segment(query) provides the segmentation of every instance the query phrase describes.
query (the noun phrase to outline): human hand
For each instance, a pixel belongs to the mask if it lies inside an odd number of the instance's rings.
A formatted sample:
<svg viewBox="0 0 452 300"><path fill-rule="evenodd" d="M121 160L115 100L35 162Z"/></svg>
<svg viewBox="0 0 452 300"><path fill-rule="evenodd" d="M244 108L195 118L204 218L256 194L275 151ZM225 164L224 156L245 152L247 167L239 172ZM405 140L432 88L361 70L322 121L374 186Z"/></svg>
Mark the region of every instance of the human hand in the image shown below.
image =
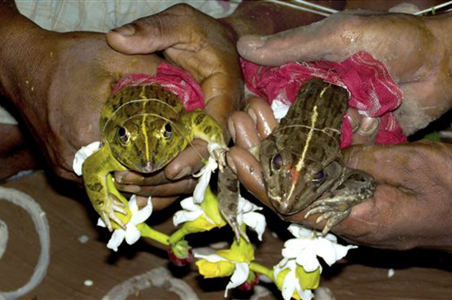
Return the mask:
<svg viewBox="0 0 452 300"><path fill-rule="evenodd" d="M201 86L204 94L206 103L205 110L223 126L226 139L229 139L226 128L227 119L237 106L243 89L243 82L232 32L227 30L216 20L184 4L180 4L172 7L156 15L141 19L108 32L107 39L110 46L121 53L130 54L145 54L162 51L167 59L190 72ZM194 147L189 147L175 158L162 172L148 176L131 172L116 173L115 177L118 184L118 188L124 191L133 192L143 196L154 195L169 197L191 192L197 182L190 175L199 170L202 165L198 152L207 157L206 143L199 141L194 141Z"/></svg>
<svg viewBox="0 0 452 300"><path fill-rule="evenodd" d="M451 235L448 231L452 219L444 207L449 207L452 192L448 184L452 174L449 170L451 166L452 146L438 143L424 143L420 142L395 146L354 146L344 151L344 159L347 166L365 171L374 176L378 184L376 191L373 197L352 208L351 214L344 220L333 228L333 232L352 242L376 247L396 249L407 249L417 247L426 247L451 250ZM277 124L268 105L263 100L253 99L248 109L248 113L238 112L231 117L229 124L236 146L232 147L227 160L234 168L244 186L267 206L272 207L267 197L260 165L247 149L258 145L261 139L265 138ZM314 215L305 220L304 216L307 209L296 214L283 217L288 221L304 224L319 229L323 229L324 223L316 224L315 221L318 215Z"/></svg>
<svg viewBox="0 0 452 300"><path fill-rule="evenodd" d="M440 116L450 108L452 103L452 79L449 75L451 66L450 58L448 54L451 47L451 40L442 29L450 22L451 14L424 18L406 15L393 14L389 15L362 15L347 13L340 13L331 16L317 23L279 33L269 37L248 36L242 37L238 43L238 51L246 59L259 64L270 65L278 65L291 61L309 61L324 60L340 62L360 51L366 51L381 61L386 64L393 78L399 86L403 93L403 103L394 113L404 131L408 135L425 126L430 122Z"/></svg>
<svg viewBox="0 0 452 300"><path fill-rule="evenodd" d="M0 48L1 92L7 96L17 108L56 173L63 178L77 180L72 170L72 163L75 152L83 146L100 139L99 121L101 108L110 95L112 86L124 73L139 72L154 73L161 59L155 56L134 56L124 55L112 50L105 41L105 35L94 33L58 33L43 30L19 15L9 22L0 25L0 37L10 37L3 40Z"/></svg>

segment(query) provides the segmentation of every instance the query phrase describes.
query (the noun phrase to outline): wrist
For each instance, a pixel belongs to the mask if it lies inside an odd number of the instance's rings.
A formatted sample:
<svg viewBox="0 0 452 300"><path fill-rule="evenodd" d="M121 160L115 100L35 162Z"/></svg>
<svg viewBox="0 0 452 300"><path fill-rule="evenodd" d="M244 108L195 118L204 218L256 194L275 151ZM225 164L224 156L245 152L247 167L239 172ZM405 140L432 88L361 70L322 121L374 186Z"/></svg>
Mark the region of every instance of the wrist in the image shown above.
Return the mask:
<svg viewBox="0 0 452 300"><path fill-rule="evenodd" d="M44 75L43 70L45 59L49 60L50 53L44 49L50 33L42 29L26 18L21 15L18 11L0 4L0 95L3 95L16 106L20 105L23 100L30 98L26 95L34 91L33 87L38 84L33 81ZM42 55L46 52L47 56Z"/></svg>

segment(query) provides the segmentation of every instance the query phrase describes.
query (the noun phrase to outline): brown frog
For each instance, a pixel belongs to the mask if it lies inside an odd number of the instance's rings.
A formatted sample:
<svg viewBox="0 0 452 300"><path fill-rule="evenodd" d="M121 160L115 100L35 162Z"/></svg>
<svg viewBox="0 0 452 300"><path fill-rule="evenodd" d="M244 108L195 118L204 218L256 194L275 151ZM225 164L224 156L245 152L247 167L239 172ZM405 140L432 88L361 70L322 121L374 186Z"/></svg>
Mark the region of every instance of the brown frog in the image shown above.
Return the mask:
<svg viewBox="0 0 452 300"><path fill-rule="evenodd" d="M322 233L325 235L330 229L348 216L353 206L372 196L375 189L375 181L370 175L362 171L348 168L342 163L340 144L340 132L344 115L347 109L348 93L344 88L325 82L319 79L314 79L301 87L296 100L291 106L287 114L267 138L260 144L258 156L262 167L267 190L267 194L272 204L278 213L282 215L292 215L308 207L310 208L305 217L315 214L320 214L316 222L327 221Z"/></svg>

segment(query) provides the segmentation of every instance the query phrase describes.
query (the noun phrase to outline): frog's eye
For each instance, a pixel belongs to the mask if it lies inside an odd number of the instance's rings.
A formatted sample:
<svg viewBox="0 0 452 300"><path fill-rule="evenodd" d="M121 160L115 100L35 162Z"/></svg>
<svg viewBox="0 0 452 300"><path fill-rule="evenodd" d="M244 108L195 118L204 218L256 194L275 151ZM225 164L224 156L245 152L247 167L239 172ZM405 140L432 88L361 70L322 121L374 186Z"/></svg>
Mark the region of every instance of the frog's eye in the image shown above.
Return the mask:
<svg viewBox="0 0 452 300"><path fill-rule="evenodd" d="M313 175L312 182L313 184L317 184L317 185L322 183L323 182L325 178L325 174L323 170L322 170L318 172Z"/></svg>
<svg viewBox="0 0 452 300"><path fill-rule="evenodd" d="M163 135L165 138L165 139L169 140L171 138L172 132L172 128L170 124L168 123L166 123L164 129Z"/></svg>
<svg viewBox="0 0 452 300"><path fill-rule="evenodd" d="M119 127L117 132L119 141L124 145L128 143L129 139L129 135L127 131L124 127Z"/></svg>
<svg viewBox="0 0 452 300"><path fill-rule="evenodd" d="M278 153L275 155L274 155L271 162L272 168L275 171L279 171L281 168L283 164L283 160L281 155Z"/></svg>

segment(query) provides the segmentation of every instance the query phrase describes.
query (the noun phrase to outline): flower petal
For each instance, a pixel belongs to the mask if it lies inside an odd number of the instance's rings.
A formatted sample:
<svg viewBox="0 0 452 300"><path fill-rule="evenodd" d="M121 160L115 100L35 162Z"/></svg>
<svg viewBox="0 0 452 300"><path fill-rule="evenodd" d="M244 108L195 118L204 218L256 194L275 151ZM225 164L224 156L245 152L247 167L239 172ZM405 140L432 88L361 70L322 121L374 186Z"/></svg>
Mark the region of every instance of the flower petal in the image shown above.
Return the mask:
<svg viewBox="0 0 452 300"><path fill-rule="evenodd" d="M303 226L302 225L293 223L288 228L288 229L294 236L298 238L302 238L311 239L314 235L315 231L308 229Z"/></svg>
<svg viewBox="0 0 452 300"><path fill-rule="evenodd" d="M297 292L301 299L304 300L309 300L314 298L314 295L312 291L308 289L304 290L300 288L297 288Z"/></svg>
<svg viewBox="0 0 452 300"><path fill-rule="evenodd" d="M135 225L137 225L146 221L151 215L153 211L152 198L148 197L147 205L141 209L136 212L133 212L133 208L132 207L130 208L132 212L133 213L131 218L132 219L128 222ZM136 196L135 198L135 206L136 204ZM132 195L131 200L134 198ZM136 205L137 209L139 208ZM130 206L130 201L129 204Z"/></svg>
<svg viewBox="0 0 452 300"><path fill-rule="evenodd" d="M196 252L195 250L193 254L195 256L193 257L200 259L204 259L210 262L215 263L221 261L226 261L228 260L219 255L215 254L204 255Z"/></svg>
<svg viewBox="0 0 452 300"><path fill-rule="evenodd" d="M332 243L328 240L324 238L317 240L317 255L323 258L326 263L330 266L336 262L337 261L343 258L347 253L349 249L357 248L355 247L357 246L348 245L350 246L345 246L338 244Z"/></svg>
<svg viewBox="0 0 452 300"><path fill-rule="evenodd" d="M125 239L127 243L127 244L131 245L133 244L140 239L141 235L140 231L138 230L136 226L129 224L128 223L127 228L125 234Z"/></svg>
<svg viewBox="0 0 452 300"><path fill-rule="evenodd" d="M262 214L254 212L248 212L250 213L243 214L243 219L245 224L252 229L258 234L258 238L261 242L262 240L262 236L265 231L266 225L266 220L264 216Z"/></svg>
<svg viewBox="0 0 452 300"><path fill-rule="evenodd" d="M297 256L296 261L297 264L303 267L306 272L312 272L316 270L320 267L320 263L319 262L316 255L315 248L313 247L309 247L303 251Z"/></svg>
<svg viewBox="0 0 452 300"><path fill-rule="evenodd" d="M227 284L225 292L224 297L227 297L228 290L231 289L235 288L239 286L245 282L247 280L249 272L249 264L247 263L236 263L236 268L230 279L229 283Z"/></svg>
<svg viewBox="0 0 452 300"><path fill-rule="evenodd" d="M106 225L104 221L100 218L99 218L97 222L97 226L101 227L106 228Z"/></svg>
<svg viewBox="0 0 452 300"><path fill-rule="evenodd" d="M284 299L285 300L290 300L292 297L296 288L297 282L298 281L296 277L295 272L291 270L286 276L283 282L282 289L282 295Z"/></svg>
<svg viewBox="0 0 452 300"><path fill-rule="evenodd" d="M176 212L173 217L173 222L174 226L177 226L182 223L195 220L204 214L203 213L201 210L195 211L187 211L181 210L177 212Z"/></svg>
<svg viewBox="0 0 452 300"><path fill-rule="evenodd" d="M228 261L227 260L221 261L214 263L208 261L204 259L203 259L196 261L196 265L198 266L199 272L202 275L206 278L211 278L231 276L235 270L236 267L235 264Z"/></svg>
<svg viewBox="0 0 452 300"><path fill-rule="evenodd" d="M73 169L75 173L79 176L83 175L82 174L82 166L84 162L86 159L100 148L100 143L101 142L97 141L90 144L80 148L76 153L74 157L73 164Z"/></svg>
<svg viewBox="0 0 452 300"><path fill-rule="evenodd" d="M118 248L123 241L125 237L126 234L124 230L122 229L115 229L107 245L107 248L111 249L116 252L118 249Z"/></svg>
<svg viewBox="0 0 452 300"><path fill-rule="evenodd" d="M136 214L138 211L137 199L135 198L137 198L135 194L133 194L130 198L128 203L129 207L130 210L132 214Z"/></svg>
<svg viewBox="0 0 452 300"><path fill-rule="evenodd" d="M272 102L271 107L273 111L273 113L278 122L286 115L289 109L290 105L288 104L286 104L279 100L275 99Z"/></svg>
<svg viewBox="0 0 452 300"><path fill-rule="evenodd" d="M315 244L313 240L309 240L302 238L293 238L295 239L290 239L285 242L284 244L284 248L282 249L282 253L283 257L290 258L295 258L302 252L306 249L310 247L314 247L316 245Z"/></svg>
<svg viewBox="0 0 452 300"><path fill-rule="evenodd" d="M201 203L204 199L204 195L208 185L210 181L211 175L212 172L208 169L203 172L203 173L198 181L193 193L193 197L194 203ZM204 168L208 168L208 165L204 167ZM210 157L209 160L210 162Z"/></svg>
<svg viewBox="0 0 452 300"><path fill-rule="evenodd" d="M201 208L199 204L194 203L194 201L193 197L190 197L186 198L181 201L180 202L181 207L185 210L190 211L196 211L201 210Z"/></svg>

